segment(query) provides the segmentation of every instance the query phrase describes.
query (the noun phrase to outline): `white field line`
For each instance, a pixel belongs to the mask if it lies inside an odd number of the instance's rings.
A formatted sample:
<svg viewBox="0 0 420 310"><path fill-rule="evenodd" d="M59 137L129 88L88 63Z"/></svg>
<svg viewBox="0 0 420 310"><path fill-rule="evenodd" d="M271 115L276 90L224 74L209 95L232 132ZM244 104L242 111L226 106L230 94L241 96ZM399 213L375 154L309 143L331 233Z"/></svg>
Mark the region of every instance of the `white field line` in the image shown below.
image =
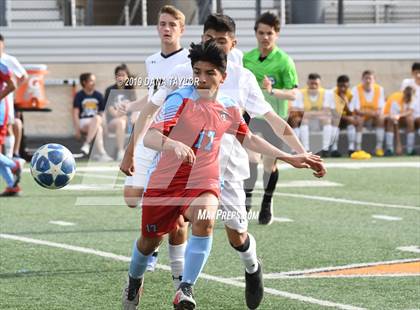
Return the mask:
<svg viewBox="0 0 420 310"><path fill-rule="evenodd" d="M289 218L283 217L273 217L273 221L281 223L288 222L293 222L293 220Z"/></svg>
<svg viewBox="0 0 420 310"><path fill-rule="evenodd" d="M334 168L355 169L378 168L415 168L420 169L420 162L416 161L410 162L372 162L366 161L362 162L356 161L350 161L348 162L330 163L326 162L326 168L329 169ZM288 164L280 163L278 165L278 169L282 170L295 169Z"/></svg>
<svg viewBox="0 0 420 310"><path fill-rule="evenodd" d="M281 279L285 277L301 276L313 273L326 272L333 271L350 269L359 268L370 267L382 265L389 265L393 264L402 263L416 262L420 261L420 258L416 258L412 259L404 259L388 261L372 262L368 263L352 264L340 266L333 266L318 268L307 269L284 272L264 274L264 279ZM236 277L231 279L239 280L243 279L243 277Z"/></svg>
<svg viewBox="0 0 420 310"><path fill-rule="evenodd" d="M384 215L372 215L372 218L377 219L388 221L401 221L402 219L401 217L397 217Z"/></svg>
<svg viewBox="0 0 420 310"><path fill-rule="evenodd" d="M7 234L0 234L0 238L47 246L88 254L94 255L119 261L130 262L131 258L126 256L118 255L113 253L95 250L94 249L53 242ZM366 310L364 308L317 299L297 294L287 292L265 287L264 291L269 294L303 302L315 304L326 307L329 307L346 310ZM214 276L202 273L199 277L209 280L237 287L244 288L245 284L239 281L231 279ZM159 268L167 271L171 270L169 266L157 264L157 268Z"/></svg>
<svg viewBox="0 0 420 310"><path fill-rule="evenodd" d="M420 253L420 247L418 246L406 246L402 247L398 247L397 250L408 252L415 253Z"/></svg>
<svg viewBox="0 0 420 310"><path fill-rule="evenodd" d="M300 198L312 200L325 201L337 203L349 204L367 206L381 207L385 208L404 209L420 211L420 207L407 205L388 204L382 203L370 202L354 200L338 198L321 196L307 195L301 194L283 193L275 192L273 196L285 197ZM254 192L263 193L263 190L256 190Z"/></svg>
<svg viewBox="0 0 420 310"><path fill-rule="evenodd" d="M279 276L275 278L270 278L265 275L264 276L265 279L321 279L342 278L363 278L384 277L389 277L393 278L398 277L413 277L420 276L420 272L418 273L407 273L385 274L372 274L350 275L304 275L286 276L288 275Z"/></svg>
<svg viewBox="0 0 420 310"><path fill-rule="evenodd" d="M84 173L80 174L78 176L84 179L87 178L85 179L95 178L102 179L119 180L125 180L125 177L119 176L117 174L115 175L113 175L97 174Z"/></svg>
<svg viewBox="0 0 420 310"><path fill-rule="evenodd" d="M61 226L72 226L76 225L75 223L63 221L49 221L49 224L53 224Z"/></svg>
<svg viewBox="0 0 420 310"><path fill-rule="evenodd" d="M277 185L278 188L299 188L318 187L340 187L344 186L343 184L335 182L323 180L293 180L295 181L283 182L279 182ZM263 187L263 182L261 181L257 181L255 186L262 189Z"/></svg>

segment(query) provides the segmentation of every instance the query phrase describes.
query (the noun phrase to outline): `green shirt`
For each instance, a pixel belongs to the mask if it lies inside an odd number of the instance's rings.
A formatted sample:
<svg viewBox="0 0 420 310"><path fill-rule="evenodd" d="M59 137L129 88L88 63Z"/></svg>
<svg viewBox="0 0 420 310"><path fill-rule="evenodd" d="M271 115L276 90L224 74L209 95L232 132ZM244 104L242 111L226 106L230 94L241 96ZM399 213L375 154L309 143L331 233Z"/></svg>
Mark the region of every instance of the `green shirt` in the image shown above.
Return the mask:
<svg viewBox="0 0 420 310"><path fill-rule="evenodd" d="M262 62L260 59L260 50L256 48L244 54L243 59L243 63L244 67L250 70L255 76L262 89L263 81L265 74L272 82L273 88L280 89L292 89L298 87L298 78L294 62L290 56L282 50L276 46L266 58ZM283 118L287 118L288 114L288 100L281 100L270 94L265 90L263 88L263 92L266 99L271 105L276 113Z"/></svg>

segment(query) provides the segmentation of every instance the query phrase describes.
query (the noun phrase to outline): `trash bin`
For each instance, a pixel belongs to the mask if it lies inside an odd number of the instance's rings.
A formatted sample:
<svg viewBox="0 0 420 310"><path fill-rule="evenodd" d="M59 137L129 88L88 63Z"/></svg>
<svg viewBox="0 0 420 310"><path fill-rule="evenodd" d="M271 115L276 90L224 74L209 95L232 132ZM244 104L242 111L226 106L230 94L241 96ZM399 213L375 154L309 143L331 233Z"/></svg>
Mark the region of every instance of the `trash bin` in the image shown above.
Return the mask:
<svg viewBox="0 0 420 310"><path fill-rule="evenodd" d="M48 102L46 97L45 88L44 76L48 73L46 65L23 65L28 74L28 78L17 90L15 96L15 102L16 106L20 109L41 109L45 108Z"/></svg>
<svg viewBox="0 0 420 310"><path fill-rule="evenodd" d="M325 13L324 0L291 0L292 22L294 24L303 24L324 23L325 21Z"/></svg>

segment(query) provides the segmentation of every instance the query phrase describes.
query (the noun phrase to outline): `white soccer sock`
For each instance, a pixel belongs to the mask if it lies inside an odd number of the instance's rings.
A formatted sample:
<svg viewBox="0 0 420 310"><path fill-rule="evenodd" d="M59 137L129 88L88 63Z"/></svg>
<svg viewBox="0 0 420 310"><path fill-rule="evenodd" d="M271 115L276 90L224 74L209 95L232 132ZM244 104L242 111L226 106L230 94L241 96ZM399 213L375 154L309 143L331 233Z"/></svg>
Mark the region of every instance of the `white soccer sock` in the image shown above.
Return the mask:
<svg viewBox="0 0 420 310"><path fill-rule="evenodd" d="M348 125L347 129L348 143L348 149L351 150L355 150L356 131L356 129L354 125Z"/></svg>
<svg viewBox="0 0 420 310"><path fill-rule="evenodd" d="M338 150L339 132L339 128L336 126L332 126L332 151L336 151Z"/></svg>
<svg viewBox="0 0 420 310"><path fill-rule="evenodd" d="M385 132L384 128L379 127L379 128L376 129L376 149L382 149L383 147L384 136Z"/></svg>
<svg viewBox="0 0 420 310"><path fill-rule="evenodd" d="M332 130L332 126L328 124L323 126L322 144L322 150L327 151L329 150L330 142L331 144Z"/></svg>
<svg viewBox="0 0 420 310"><path fill-rule="evenodd" d="M310 147L309 138L309 126L307 125L301 125L300 129L301 141L306 151L309 151Z"/></svg>
<svg viewBox="0 0 420 310"><path fill-rule="evenodd" d="M388 150L392 150L390 151L394 152L394 133L392 132L386 132L386 149Z"/></svg>
<svg viewBox="0 0 420 310"><path fill-rule="evenodd" d="M5 139L4 147L5 155L10 158L14 157L13 156L13 152L15 141L15 136L13 135L8 135L10 136L6 136Z"/></svg>
<svg viewBox="0 0 420 310"><path fill-rule="evenodd" d="M258 263L256 249L256 242L253 236L249 233L248 233L250 244L248 250L244 252L237 251L241 260L243 263L248 274L252 274L256 272L258 269Z"/></svg>
<svg viewBox="0 0 420 310"><path fill-rule="evenodd" d="M414 132L409 132L407 135L407 153L411 153L413 151L414 147L415 140L415 136Z"/></svg>
<svg viewBox="0 0 420 310"><path fill-rule="evenodd" d="M356 135L356 142L357 146L356 148L357 150L361 150L362 148L362 132L357 132Z"/></svg>
<svg viewBox="0 0 420 310"><path fill-rule="evenodd" d="M175 290L177 290L179 286L179 285L182 281L182 276L184 268L184 256L187 243L186 241L184 244L178 245L172 245L168 244L169 253L170 265L173 279L173 283Z"/></svg>

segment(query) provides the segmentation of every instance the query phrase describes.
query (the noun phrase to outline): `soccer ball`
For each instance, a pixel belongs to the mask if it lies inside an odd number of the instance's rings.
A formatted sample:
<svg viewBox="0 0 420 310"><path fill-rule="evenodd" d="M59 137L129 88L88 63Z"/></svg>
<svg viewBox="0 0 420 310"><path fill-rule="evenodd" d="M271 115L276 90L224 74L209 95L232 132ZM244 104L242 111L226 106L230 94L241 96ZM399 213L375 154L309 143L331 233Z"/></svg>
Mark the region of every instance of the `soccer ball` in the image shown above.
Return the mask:
<svg viewBox="0 0 420 310"><path fill-rule="evenodd" d="M36 182L43 187L50 189L58 189L67 185L75 175L76 167L74 158L71 152L65 147L59 144L52 144L46 144L40 147L33 155L30 166L30 170L33 177Z"/></svg>

